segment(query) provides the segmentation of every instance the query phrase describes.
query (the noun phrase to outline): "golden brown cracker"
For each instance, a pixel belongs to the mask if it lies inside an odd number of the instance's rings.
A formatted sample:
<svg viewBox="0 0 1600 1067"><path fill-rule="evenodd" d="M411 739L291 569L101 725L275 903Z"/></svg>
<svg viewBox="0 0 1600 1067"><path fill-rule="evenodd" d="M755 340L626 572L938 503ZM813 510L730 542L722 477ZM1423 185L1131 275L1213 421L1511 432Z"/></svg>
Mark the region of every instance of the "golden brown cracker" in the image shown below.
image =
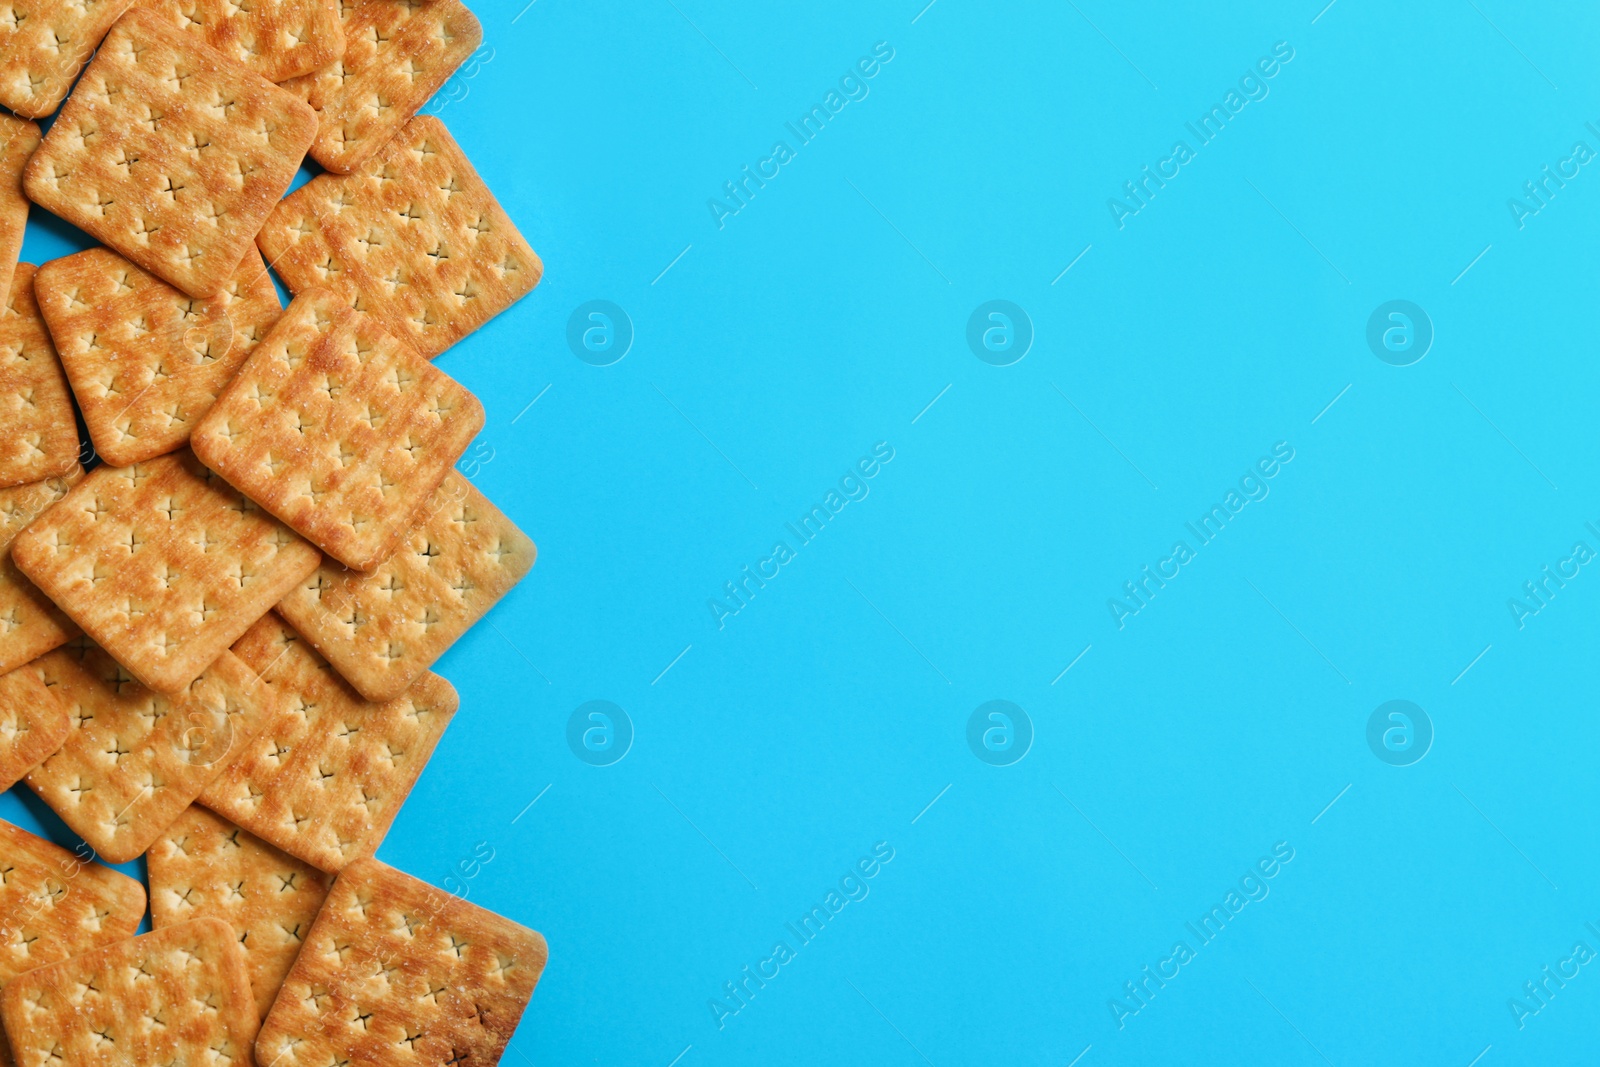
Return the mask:
<svg viewBox="0 0 1600 1067"><path fill-rule="evenodd" d="M310 154L330 172L347 173L359 168L383 148L482 43L482 28L475 16L458 0L340 0L345 53L323 69L286 84L317 109L320 124Z"/></svg>
<svg viewBox="0 0 1600 1067"><path fill-rule="evenodd" d="M0 677L0 790L8 789L63 745L70 727L68 710L46 682L38 664L27 664Z"/></svg>
<svg viewBox="0 0 1600 1067"><path fill-rule="evenodd" d="M178 697L166 697L141 685L102 649L82 637L34 662L46 682L68 711L71 728L63 745L24 780L80 836L111 862L125 862L140 855L188 806L232 757L246 750L264 723L277 712L276 694L239 660L226 651Z"/></svg>
<svg viewBox="0 0 1600 1067"><path fill-rule="evenodd" d="M220 392L282 313L277 293L257 250L252 247L218 296L203 300L188 296L110 250L98 247L47 263L37 272L34 291L98 454L113 466L124 466L181 448Z"/></svg>
<svg viewBox="0 0 1600 1067"><path fill-rule="evenodd" d="M22 184L22 173L27 161L40 142L42 135L37 124L0 114L0 292L9 293L13 275L21 251L29 208Z"/></svg>
<svg viewBox="0 0 1600 1067"><path fill-rule="evenodd" d="M471 393L364 314L352 310L328 290L312 290L297 296L279 323L220 396L195 431L191 444L197 456L234 486L326 552L350 567L368 571L392 553L458 457L484 424L483 407Z"/></svg>
<svg viewBox="0 0 1600 1067"><path fill-rule="evenodd" d="M528 572L536 557L535 543L460 474L452 471L435 493L421 524L409 534L408 542L367 576L327 562L283 599L277 609L366 699L382 701L397 697Z"/></svg>
<svg viewBox="0 0 1600 1067"><path fill-rule="evenodd" d="M286 852L330 873L376 850L460 703L452 686L438 675L425 674L402 697L382 704L365 701L281 619L269 613L234 648L235 653L280 693L280 712L201 795L200 802Z"/></svg>
<svg viewBox="0 0 1600 1067"><path fill-rule="evenodd" d="M81 468L76 466L68 475L0 490L0 672L9 672L65 643L80 631L59 608L15 567L10 550L12 542L22 530L62 497L85 476Z"/></svg>
<svg viewBox="0 0 1600 1067"><path fill-rule="evenodd" d="M201 807L191 805L153 844L147 856L152 922L157 929L205 916L228 922L244 952L259 1016L266 1015L326 896L332 881L331 877L265 843L247 831Z"/></svg>
<svg viewBox="0 0 1600 1067"><path fill-rule="evenodd" d="M260 226L290 184L316 128L315 115L304 102L142 8L133 8L111 29L67 104L27 165L23 181L30 199L81 228L154 275L192 296L206 298L218 293L238 267Z"/></svg>
<svg viewBox="0 0 1600 1067"><path fill-rule="evenodd" d="M143 6L168 18L170 24L193 35L226 56L276 83L318 70L338 58L345 48L337 0L143 0Z"/></svg>
<svg viewBox="0 0 1600 1067"><path fill-rule="evenodd" d="M376 156L351 175L322 174L284 199L264 225L257 240L270 263L294 293L319 285L332 288L432 359L531 291L541 278L543 266L438 118L416 117Z"/></svg>
<svg viewBox="0 0 1600 1067"><path fill-rule="evenodd" d="M33 295L34 266L24 263L16 266L6 307L0 314L0 486L13 486L64 475L78 466L79 442L68 383Z"/></svg>
<svg viewBox="0 0 1600 1067"><path fill-rule="evenodd" d="M0 102L19 116L38 119L54 112L68 93L83 64L87 62L106 33L128 7L131 0L0 0Z"/></svg>
<svg viewBox="0 0 1600 1067"><path fill-rule="evenodd" d="M19 536L11 547L16 566L80 626L143 683L163 693L180 692L274 603L317 568L321 554L202 465L191 453L184 451L120 468L100 466Z"/></svg>
<svg viewBox="0 0 1600 1067"><path fill-rule="evenodd" d="M0 1013L19 1067L174 1067L206 1064L248 1066L259 1026L242 952L226 922L208 917L107 945L13 978L0 995Z"/></svg>
<svg viewBox="0 0 1600 1067"><path fill-rule="evenodd" d="M500 1060L533 993L548 958L546 941L540 934L370 858L353 863L340 874L258 1037L256 1063L293 1067L409 1063L491 1067Z"/></svg>

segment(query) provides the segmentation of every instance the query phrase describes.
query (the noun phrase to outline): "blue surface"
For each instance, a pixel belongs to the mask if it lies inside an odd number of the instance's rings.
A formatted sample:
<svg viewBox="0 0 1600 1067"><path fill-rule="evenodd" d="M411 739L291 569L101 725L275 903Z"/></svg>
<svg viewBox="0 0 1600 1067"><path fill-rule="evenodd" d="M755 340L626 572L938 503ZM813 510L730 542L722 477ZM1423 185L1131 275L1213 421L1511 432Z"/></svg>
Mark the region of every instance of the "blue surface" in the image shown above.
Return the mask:
<svg viewBox="0 0 1600 1067"><path fill-rule="evenodd" d="M1600 551L1595 294L1600 172L1576 161L1539 202L1523 186L1600 144L1600 19L1572 7L1469 0L1126 7L1101 1L738 5L704 0L479 4L491 55L433 105L547 264L537 291L438 361L483 398L490 415L469 472L541 545L533 574L439 663L463 706L379 855L471 898L545 932L552 959L506 1063L682 1064L1545 1064L1589 1062L1600 1005L1600 789L1594 769L1600 578L1574 556ZM1021 361L968 346L968 316L992 299L1021 307L1035 334ZM595 299L624 308L634 335L624 358L568 348L568 316ZM1425 357L1368 345L1368 316L1392 299L1420 306L1434 333ZM839 510L808 543L788 528L834 489ZM808 144L788 128L833 90L839 107ZM1022 759L1023 719L970 718L993 699L1021 707L1033 733ZM1122 193L1146 165L1170 175L1147 201ZM770 175L740 204L723 192L747 165ZM840 82L880 41L894 54L863 81ZM34 226L26 253L37 261L71 246ZM747 567L770 575L740 603L724 595ZM1188 127L1216 105L1227 120L1207 144ZM1228 520L1207 544L1189 528L1216 505ZM597 699L623 708L632 736L620 717L568 719ZM868 478L845 478L877 447L894 455ZM788 924L839 907L809 941ZM1405 720L1371 716L1395 699L1422 709ZM1229 918L1207 942L1196 929L1215 905ZM1109 606L1137 579L1153 594ZM0 814L34 822L13 796Z"/></svg>

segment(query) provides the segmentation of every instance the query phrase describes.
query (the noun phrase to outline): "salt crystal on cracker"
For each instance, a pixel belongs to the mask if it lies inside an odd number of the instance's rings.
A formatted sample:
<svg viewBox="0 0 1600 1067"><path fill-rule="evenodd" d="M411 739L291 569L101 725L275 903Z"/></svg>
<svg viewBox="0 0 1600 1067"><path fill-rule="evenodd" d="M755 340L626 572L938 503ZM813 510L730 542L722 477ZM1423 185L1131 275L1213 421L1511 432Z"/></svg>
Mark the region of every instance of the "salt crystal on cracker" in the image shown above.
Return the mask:
<svg viewBox="0 0 1600 1067"><path fill-rule="evenodd" d="M280 82L321 69L344 53L345 44L337 0L146 0L145 6L167 17L172 25L194 35L218 51L272 81Z"/></svg>

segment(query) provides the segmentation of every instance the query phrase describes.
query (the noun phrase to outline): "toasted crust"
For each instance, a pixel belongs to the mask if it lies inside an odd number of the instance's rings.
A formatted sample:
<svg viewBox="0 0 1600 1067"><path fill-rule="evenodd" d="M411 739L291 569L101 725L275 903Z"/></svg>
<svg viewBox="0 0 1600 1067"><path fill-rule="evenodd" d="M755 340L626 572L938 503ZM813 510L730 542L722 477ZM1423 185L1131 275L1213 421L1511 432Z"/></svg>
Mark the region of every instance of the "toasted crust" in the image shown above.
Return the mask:
<svg viewBox="0 0 1600 1067"><path fill-rule="evenodd" d="M68 710L47 685L38 664L28 664L0 677L0 789L8 789L62 745L69 731Z"/></svg>
<svg viewBox="0 0 1600 1067"><path fill-rule="evenodd" d="M195 430L192 447L207 465L334 558L359 570L369 570L392 554L450 468L484 424L483 407L472 394L366 315L353 311L328 290L311 290L299 296Z"/></svg>
<svg viewBox="0 0 1600 1067"><path fill-rule="evenodd" d="M106 33L128 7L132 0L47 0L22 3L12 0L0 8L0 102L20 117L41 118L54 112L71 88L83 64L87 62Z"/></svg>
<svg viewBox="0 0 1600 1067"><path fill-rule="evenodd" d="M13 486L69 474L79 463L79 442L68 384L33 295L34 266L17 264L7 304L0 316L0 486Z"/></svg>
<svg viewBox="0 0 1600 1067"><path fill-rule="evenodd" d="M0 292L9 293L13 274L21 251L29 208L22 184L22 172L27 161L43 137L37 124L6 116L0 116Z"/></svg>
<svg viewBox="0 0 1600 1067"><path fill-rule="evenodd" d="M282 694L282 709L260 732L259 739L233 760L200 797L200 802L283 850L331 874L376 850L460 703L454 689L438 675L427 674L399 699L380 704L364 701L278 617L269 614L235 646L234 652Z"/></svg>
<svg viewBox="0 0 1600 1067"><path fill-rule="evenodd" d="M260 232L258 244L290 289L296 293L315 286L330 287L432 359L534 289L542 274L542 263L508 217L438 118L416 117L376 156L350 175L322 174L280 202Z"/></svg>
<svg viewBox="0 0 1600 1067"><path fill-rule="evenodd" d="M124 466L181 448L220 392L283 312L277 294L258 252L252 247L219 295L203 301L186 295L106 248L92 249L44 264L35 277L35 293L98 454L113 466Z"/></svg>
<svg viewBox="0 0 1600 1067"><path fill-rule="evenodd" d="M152 845L148 855L152 921L156 930L204 916L227 921L244 952L259 1016L266 1015L330 888L331 878L201 807L191 805Z"/></svg>
<svg viewBox="0 0 1600 1067"><path fill-rule="evenodd" d="M145 0L144 6L167 17L171 25L196 36L206 44L271 81L279 82L318 70L339 57L345 49L337 0L255 0L239 4L228 0Z"/></svg>
<svg viewBox="0 0 1600 1067"><path fill-rule="evenodd" d="M62 497L85 476L81 467L76 466L65 476L0 490L0 672L9 672L60 646L80 632L67 616L16 568L11 556L11 543L24 528Z"/></svg>
<svg viewBox="0 0 1600 1067"><path fill-rule="evenodd" d="M492 1065L499 1061L533 993L549 954L542 935L369 858L350 864L338 878L258 1037L256 1061L305 1067L330 1063L371 1064L408 1062Z"/></svg>
<svg viewBox="0 0 1600 1067"><path fill-rule="evenodd" d="M422 520L402 547L368 576L326 563L278 604L278 610L368 700L381 701L396 698L530 571L537 555L534 543L459 473L453 471L436 491Z"/></svg>
<svg viewBox="0 0 1600 1067"><path fill-rule="evenodd" d="M291 181L317 128L315 115L304 102L143 9L135 7L112 28L65 108L26 167L24 185L30 199L83 229L130 260L191 296L207 299L220 291L239 265L259 228Z"/></svg>
<svg viewBox="0 0 1600 1067"><path fill-rule="evenodd" d="M311 573L320 561L320 554L184 451L121 468L99 467L14 541L11 552L19 569L142 683L165 694L181 691L276 601Z"/></svg>
<svg viewBox="0 0 1600 1067"><path fill-rule="evenodd" d="M21 1067L41 1067L46 1064L101 1065L147 1065L219 1063L246 1064L259 1027L242 952L226 922L207 918L123 940L29 972L11 981L0 995L0 1010L12 1048Z"/></svg>

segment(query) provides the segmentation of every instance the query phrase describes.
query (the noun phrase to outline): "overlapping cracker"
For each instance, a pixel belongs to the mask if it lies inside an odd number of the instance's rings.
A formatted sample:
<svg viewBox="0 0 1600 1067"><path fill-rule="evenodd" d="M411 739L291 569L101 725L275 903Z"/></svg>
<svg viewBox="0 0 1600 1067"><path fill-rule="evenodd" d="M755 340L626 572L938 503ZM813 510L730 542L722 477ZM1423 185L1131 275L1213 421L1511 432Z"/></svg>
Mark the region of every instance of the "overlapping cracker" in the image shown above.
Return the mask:
<svg viewBox="0 0 1600 1067"><path fill-rule="evenodd" d="M0 983L8 982L17 975L132 936L145 914L145 889L138 881L100 864L84 861L82 857L7 822L0 822ZM0 1039L0 1067L12 1066L9 1044Z"/></svg>
<svg viewBox="0 0 1600 1067"><path fill-rule="evenodd" d="M321 69L343 53L345 44L337 0L145 0L144 6L167 17L173 26L192 34L221 53L276 83Z"/></svg>
<svg viewBox="0 0 1600 1067"><path fill-rule="evenodd" d="M34 266L23 263L16 266L6 307L0 314L0 486L14 486L68 474L78 465L79 443L68 384L33 295Z"/></svg>
<svg viewBox="0 0 1600 1067"><path fill-rule="evenodd" d="M0 490L0 672L9 672L58 647L79 633L77 626L15 566L10 551L13 540L25 527L62 497L84 477L81 467L76 466L65 476Z"/></svg>
<svg viewBox="0 0 1600 1067"><path fill-rule="evenodd" d="M422 523L412 531L406 544L368 576L327 563L283 599L277 609L366 699L380 701L397 697L528 572L537 555L534 543L459 473L452 471L435 493Z"/></svg>
<svg viewBox="0 0 1600 1067"><path fill-rule="evenodd" d="M0 676L0 790L8 789L60 747L68 735L70 724L67 708L54 693L36 664L29 664Z"/></svg>
<svg viewBox="0 0 1600 1067"><path fill-rule="evenodd" d="M483 407L472 394L366 315L353 311L329 291L317 289L298 295L278 324L225 390L194 432L191 444L197 456L236 487L346 566L368 571L393 552L448 471L484 423Z"/></svg>
<svg viewBox="0 0 1600 1067"><path fill-rule="evenodd" d="M246 750L263 725L279 711L275 693L236 657L226 652L179 697L166 697L142 686L102 649L82 636L35 662L45 681L68 710L72 726L63 745L24 780L80 836L111 862L126 862L143 853L219 773L228 759Z"/></svg>
<svg viewBox="0 0 1600 1067"><path fill-rule="evenodd" d="M83 229L146 270L194 297L207 298L219 292L240 264L256 232L292 180L316 128L316 116L304 102L142 8L134 8L114 26L24 173L28 198Z"/></svg>
<svg viewBox="0 0 1600 1067"><path fill-rule="evenodd" d="M294 293L315 286L330 286L432 359L535 288L543 266L438 118L415 117L380 153L351 175L322 174L284 199L264 225L257 239L268 260Z"/></svg>
<svg viewBox="0 0 1600 1067"><path fill-rule="evenodd" d="M408 1063L491 1067L500 1060L529 1001L549 955L542 935L370 858L349 865L337 880L258 1037L256 1063L290 1067Z"/></svg>
<svg viewBox="0 0 1600 1067"><path fill-rule="evenodd" d="M138 680L163 694L180 692L273 604L316 569L321 554L202 465L190 452L185 451L120 468L100 466L17 538L11 552L18 568Z"/></svg>
<svg viewBox="0 0 1600 1067"><path fill-rule="evenodd" d="M152 921L157 929L205 916L228 922L244 952L259 1016L266 1015L326 896L333 879L201 807L192 805L152 846L148 855Z"/></svg>
<svg viewBox="0 0 1600 1067"><path fill-rule="evenodd" d="M252 245L220 294L205 301L186 295L106 248L95 248L44 264L35 277L35 294L99 455L114 466L124 466L181 448L222 389L283 312L275 288L256 249Z"/></svg>
<svg viewBox="0 0 1600 1067"><path fill-rule="evenodd" d="M0 0L0 103L24 118L40 118L53 113L68 93L83 64L87 62L109 28L130 5L131 0Z"/></svg>
<svg viewBox="0 0 1600 1067"><path fill-rule="evenodd" d="M22 184L22 173L27 160L40 143L42 135L36 124L0 114L0 292L9 293L13 275L21 251L29 208Z"/></svg>
<svg viewBox="0 0 1600 1067"><path fill-rule="evenodd" d="M242 953L228 924L218 919L199 919L105 946L13 978L0 995L0 1012L20 1067L198 1067L202 1065L247 1067L259 1025Z"/></svg>
<svg viewBox="0 0 1600 1067"><path fill-rule="evenodd" d="M460 703L454 689L438 675L425 674L401 698L381 704L363 701L306 642L275 615L267 615L234 648L235 653L281 695L280 711L200 796L200 802L286 852L330 874L375 851Z"/></svg>
<svg viewBox="0 0 1600 1067"><path fill-rule="evenodd" d="M329 171L347 173L360 167L380 151L480 45L484 33L476 17L458 0L341 0L345 53L327 67L285 85L305 98L318 111L319 127L310 155Z"/></svg>

